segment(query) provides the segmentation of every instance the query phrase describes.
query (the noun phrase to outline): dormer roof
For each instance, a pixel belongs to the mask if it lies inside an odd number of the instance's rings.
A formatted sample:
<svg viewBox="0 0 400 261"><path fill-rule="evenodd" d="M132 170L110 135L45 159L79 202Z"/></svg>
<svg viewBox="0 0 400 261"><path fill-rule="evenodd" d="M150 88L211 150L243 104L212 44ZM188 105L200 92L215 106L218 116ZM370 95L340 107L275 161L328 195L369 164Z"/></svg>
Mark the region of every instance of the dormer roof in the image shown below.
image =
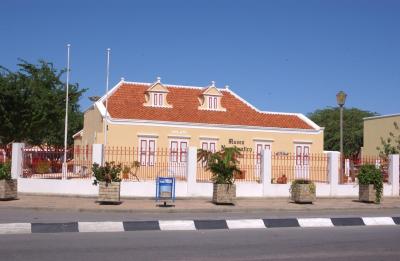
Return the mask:
<svg viewBox="0 0 400 261"><path fill-rule="evenodd" d="M161 78L159 77L157 77L157 81L152 84L147 90L147 92L156 92L167 93L169 92L167 88L161 83Z"/></svg>
<svg viewBox="0 0 400 261"><path fill-rule="evenodd" d="M215 83L213 80L212 83L210 86L206 87L202 94L205 95L218 96L222 96L221 90L220 92L215 85Z"/></svg>

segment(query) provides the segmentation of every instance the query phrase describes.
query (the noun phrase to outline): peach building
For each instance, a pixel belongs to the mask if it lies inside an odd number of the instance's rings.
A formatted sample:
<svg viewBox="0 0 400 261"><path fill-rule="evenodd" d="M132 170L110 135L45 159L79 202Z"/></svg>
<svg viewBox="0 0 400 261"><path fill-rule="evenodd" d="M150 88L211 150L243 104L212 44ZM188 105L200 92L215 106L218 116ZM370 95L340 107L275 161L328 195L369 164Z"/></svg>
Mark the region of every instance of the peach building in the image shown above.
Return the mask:
<svg viewBox="0 0 400 261"><path fill-rule="evenodd" d="M302 114L298 113L286 113L261 111L242 98L228 87L218 88L213 81L209 86L203 87L172 85L162 83L159 77L154 83L129 82L122 80L108 92L106 100L106 95L102 97L84 112L84 128L74 136L75 145L84 146L99 143L104 143L105 118L107 117L107 146L125 146L138 148L146 154L141 159L143 165L148 164L151 160L151 152L159 148L167 148L179 155L184 155L188 147L196 147L213 151L218 150L223 146L236 146L245 152L261 153L261 149L270 149L274 154L283 155L294 153L299 157L299 162L303 162L300 157L306 157L311 153L323 153L323 129ZM177 161L186 159L177 156Z"/></svg>

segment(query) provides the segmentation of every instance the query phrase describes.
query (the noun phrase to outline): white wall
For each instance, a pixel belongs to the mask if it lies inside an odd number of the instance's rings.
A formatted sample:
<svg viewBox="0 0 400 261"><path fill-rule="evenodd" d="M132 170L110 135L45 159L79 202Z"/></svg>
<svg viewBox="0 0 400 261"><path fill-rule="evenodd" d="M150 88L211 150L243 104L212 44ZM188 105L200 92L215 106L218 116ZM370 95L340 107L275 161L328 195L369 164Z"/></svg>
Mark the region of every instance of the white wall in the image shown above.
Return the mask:
<svg viewBox="0 0 400 261"><path fill-rule="evenodd" d="M19 155L13 155L13 175L19 174L18 183L18 191L24 193L35 193L55 195L66 195L97 196L99 187L92 185L92 179L84 180L76 179L64 180L21 178L22 168L22 150L23 144L14 144L14 146L19 148L12 151ZM268 149L262 152L262 182L236 182L236 191L238 197L289 197L289 190L290 184L271 184L271 153ZM316 183L316 193L317 197L358 197L358 185L354 184L338 184L338 152L326 152L328 157L329 183ZM196 182L197 148L191 147L188 152L188 182L177 181L176 186L176 197L212 197L213 187L212 183L202 183ZM123 181L121 185L121 197L155 197L156 189L156 181ZM392 196L394 197L399 196L399 154L390 156L389 183L384 185L384 191L383 195L386 197ZM95 144L93 160L101 161L103 152L102 147Z"/></svg>
<svg viewBox="0 0 400 261"><path fill-rule="evenodd" d="M55 195L67 195L94 196L98 196L98 186L92 185L92 180L62 180L40 179L18 178L18 191L24 193L31 193ZM237 182L237 197L289 197L289 190L290 184L271 184L268 188L269 190L266 196L264 194L262 183L250 182ZM121 197L155 197L156 189L155 181L144 181L140 182L130 181L123 181L121 184ZM354 184L337 185L335 194L331 194L331 188L330 184L320 183L316 183L316 193L317 197L358 197L358 185ZM195 183L194 190L188 192L186 182L177 181L176 186L176 197L212 197L213 187L212 183ZM389 184L384 184L384 197L392 197L392 186Z"/></svg>

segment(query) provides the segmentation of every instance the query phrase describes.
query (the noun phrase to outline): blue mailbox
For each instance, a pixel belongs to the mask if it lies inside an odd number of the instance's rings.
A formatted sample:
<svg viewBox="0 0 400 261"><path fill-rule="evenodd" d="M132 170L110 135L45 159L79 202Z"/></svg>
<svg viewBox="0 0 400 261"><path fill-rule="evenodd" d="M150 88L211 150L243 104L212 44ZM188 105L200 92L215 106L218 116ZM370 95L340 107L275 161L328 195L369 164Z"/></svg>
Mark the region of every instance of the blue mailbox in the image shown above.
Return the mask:
<svg viewBox="0 0 400 261"><path fill-rule="evenodd" d="M157 177L156 186L156 201L163 200L170 200L175 201L175 178L165 177Z"/></svg>

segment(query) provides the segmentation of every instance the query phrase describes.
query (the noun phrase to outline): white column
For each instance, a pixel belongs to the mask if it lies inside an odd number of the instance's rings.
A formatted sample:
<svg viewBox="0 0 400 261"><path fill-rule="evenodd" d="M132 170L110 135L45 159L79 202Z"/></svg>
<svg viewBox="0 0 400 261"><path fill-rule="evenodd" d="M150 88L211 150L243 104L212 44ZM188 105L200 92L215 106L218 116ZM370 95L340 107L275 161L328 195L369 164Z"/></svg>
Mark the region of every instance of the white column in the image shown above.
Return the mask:
<svg viewBox="0 0 400 261"><path fill-rule="evenodd" d="M196 179L197 171L197 147L189 147L187 159L187 196L191 196L195 195Z"/></svg>
<svg viewBox="0 0 400 261"><path fill-rule="evenodd" d="M399 154L395 154L397 155L389 155L389 182L392 186L392 196L399 196Z"/></svg>
<svg viewBox="0 0 400 261"><path fill-rule="evenodd" d="M271 188L272 188L271 180L272 176L272 160L271 155L272 157L271 151L266 149L263 149L261 155L261 175L263 190L263 196L267 196L272 194Z"/></svg>
<svg viewBox="0 0 400 261"><path fill-rule="evenodd" d="M100 165L103 165L103 158L104 148L103 144L93 144L92 153L92 163L94 164L96 163Z"/></svg>
<svg viewBox="0 0 400 261"><path fill-rule="evenodd" d="M330 196L336 196L337 191L337 187L339 184L339 166L340 152L334 151L329 151L331 152L326 152L328 157L328 180L330 184Z"/></svg>
<svg viewBox="0 0 400 261"><path fill-rule="evenodd" d="M25 144L23 143L13 143L12 146L12 156L11 171L12 179L17 179L22 177L23 157L23 149L25 146Z"/></svg>

